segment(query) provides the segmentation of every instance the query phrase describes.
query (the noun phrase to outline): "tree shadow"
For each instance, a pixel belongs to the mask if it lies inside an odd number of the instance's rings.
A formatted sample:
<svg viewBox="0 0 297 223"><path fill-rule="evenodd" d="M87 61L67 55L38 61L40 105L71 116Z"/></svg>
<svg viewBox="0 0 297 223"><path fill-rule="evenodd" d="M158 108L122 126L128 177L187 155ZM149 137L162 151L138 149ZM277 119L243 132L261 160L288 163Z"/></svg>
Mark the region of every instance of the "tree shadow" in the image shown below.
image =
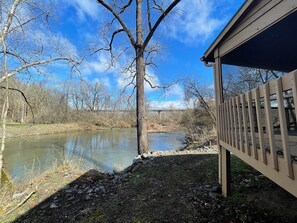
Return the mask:
<svg viewBox="0 0 297 223"><path fill-rule="evenodd" d="M220 196L218 188L217 160L219 156L211 154L187 154L181 155L162 156L136 162L121 173L115 174L101 173L95 170L90 170L67 185L18 218L13 222L136 222L231 222L240 222L242 217L251 216L250 222L289 222L297 218L297 214L289 216L288 213L295 213L294 208L297 203L297 199L274 184L259 180L261 175L236 158L232 156L233 169L231 170L234 193L232 197L226 199ZM268 193L272 194L276 191L280 194L279 199L270 198L270 202L276 204L272 208L264 206L266 201L262 197ZM251 195L250 200L246 200L247 195ZM283 200L279 206L280 199Z"/></svg>
<svg viewBox="0 0 297 223"><path fill-rule="evenodd" d="M93 169L88 171L67 185L50 196L18 218L13 222L68 222L79 221L79 219L73 219L71 215L75 215L82 210L86 210L91 207L94 207L99 204L95 201L97 200L104 201L107 193L108 193L108 189L104 187L104 182L112 180L113 176L109 174L99 172ZM96 196L97 199L92 199Z"/></svg>
<svg viewBox="0 0 297 223"><path fill-rule="evenodd" d="M116 174L112 174L102 173L92 169L88 171L58 191L53 194L18 218L13 222L79 222L91 215L96 214L101 207L110 205L111 203L115 204L114 210L104 214L106 218L103 222L110 222L113 217L113 214L118 215L123 211L127 213L133 212L133 200L141 194L148 197L155 189L165 190L169 194L174 194L175 188L184 188L180 190L186 191L187 185L195 184L199 181L203 181L206 175L208 179L207 184L216 184L217 175L210 176L205 173L211 171L205 166L205 171L200 168L200 170L195 168L201 165L201 161L208 157L211 159L211 163L217 159L215 155L179 155L177 156L164 156L151 159L143 160L130 166L123 172ZM214 173L216 168L216 164L210 164L209 168L213 168ZM125 222L132 222L130 218ZM167 189L161 189L164 185ZM145 203L142 201L138 200L137 202ZM124 185L128 187L123 189Z"/></svg>

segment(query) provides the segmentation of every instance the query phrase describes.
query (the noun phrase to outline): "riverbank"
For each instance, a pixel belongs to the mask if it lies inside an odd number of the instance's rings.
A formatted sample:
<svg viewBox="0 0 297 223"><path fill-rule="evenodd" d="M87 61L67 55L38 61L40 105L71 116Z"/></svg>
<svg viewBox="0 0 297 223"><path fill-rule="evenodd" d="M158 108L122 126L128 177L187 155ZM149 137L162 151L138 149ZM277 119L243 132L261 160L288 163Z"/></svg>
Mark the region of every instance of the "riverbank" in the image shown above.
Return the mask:
<svg viewBox="0 0 297 223"><path fill-rule="evenodd" d="M133 164L120 173L110 174L100 173L94 169L82 174L66 166L45 174L40 179L37 185L31 184L26 187L26 193L19 197L0 214L2 222L10 222L16 219L16 222L296 222L297 214L295 209L297 205L297 199L236 158L232 156L231 163L233 196L226 198L220 196L217 180L217 154L203 154L199 151L195 151L169 152L156 152L152 155L144 156L140 159L135 160ZM27 196L34 192L22 206L4 217L3 213L9 211Z"/></svg>
<svg viewBox="0 0 297 223"><path fill-rule="evenodd" d="M9 138L14 138L28 136L42 135L53 134L63 133L67 132L86 131L90 131L104 128L98 127L94 125L77 123L67 123L65 124L33 124L35 125L29 124L8 124L6 128L6 137ZM0 130L0 134L1 136L2 129Z"/></svg>
<svg viewBox="0 0 297 223"><path fill-rule="evenodd" d="M53 134L82 131L94 131L98 130L111 129L111 128L104 127L91 124L79 123L61 123L57 124L33 124L35 125L29 124L8 124L6 128L6 138L13 138L31 136ZM148 132L151 133L166 132L170 132L179 131L181 128L178 126L172 125L149 124L148 127ZM2 129L0 127L0 137L2 133Z"/></svg>

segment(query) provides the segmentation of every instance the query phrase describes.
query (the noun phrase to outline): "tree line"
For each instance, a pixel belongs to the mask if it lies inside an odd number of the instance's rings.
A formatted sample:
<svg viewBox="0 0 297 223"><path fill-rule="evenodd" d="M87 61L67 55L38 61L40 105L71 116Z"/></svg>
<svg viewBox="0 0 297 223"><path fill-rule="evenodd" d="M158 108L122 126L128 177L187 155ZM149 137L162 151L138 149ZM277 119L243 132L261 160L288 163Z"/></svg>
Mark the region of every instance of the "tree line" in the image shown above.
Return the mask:
<svg viewBox="0 0 297 223"><path fill-rule="evenodd" d="M107 89L107 87L98 81L90 81L79 78L68 80L56 86L51 86L44 80L37 82L24 83L19 79L13 76L9 83L9 91L10 105L8 109L7 116L8 122L13 123L60 123L84 121L92 124L105 125L116 125L115 121L109 124L106 120L116 115L117 110L126 110L131 111L134 115L135 104L128 94L122 92L112 93ZM134 126L135 122L129 113L121 117L126 121L126 125ZM0 85L0 110L5 99L4 94L5 94L4 87ZM115 111L107 113L97 113L101 111ZM105 118L105 121L99 119L101 118Z"/></svg>

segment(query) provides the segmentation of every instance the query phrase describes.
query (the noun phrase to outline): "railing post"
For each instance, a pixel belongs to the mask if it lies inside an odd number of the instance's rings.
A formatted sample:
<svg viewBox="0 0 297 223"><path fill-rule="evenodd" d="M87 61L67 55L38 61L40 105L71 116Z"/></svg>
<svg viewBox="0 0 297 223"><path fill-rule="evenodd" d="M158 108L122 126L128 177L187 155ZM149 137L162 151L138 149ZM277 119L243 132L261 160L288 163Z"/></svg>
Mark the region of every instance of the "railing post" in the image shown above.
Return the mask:
<svg viewBox="0 0 297 223"><path fill-rule="evenodd" d="M221 184L222 188L222 192L223 196L228 196L230 193L230 152L226 149L220 145L220 140L219 142L220 136L220 130L221 120L219 119L218 112L219 105L223 103L223 93L222 72L222 68L221 61L219 55L218 49L216 49L215 52L215 56L214 77L215 93L216 105L216 116L217 134L218 138L219 160L219 183Z"/></svg>
<svg viewBox="0 0 297 223"><path fill-rule="evenodd" d="M293 179L294 179L294 173L291 158L291 154L289 144L288 131L287 127L287 123L285 115L285 111L283 95L282 78L281 76L279 79L277 79L276 91L278 108L279 119L280 123L281 133L282 145L283 149L284 159L286 163L287 171L288 176Z"/></svg>

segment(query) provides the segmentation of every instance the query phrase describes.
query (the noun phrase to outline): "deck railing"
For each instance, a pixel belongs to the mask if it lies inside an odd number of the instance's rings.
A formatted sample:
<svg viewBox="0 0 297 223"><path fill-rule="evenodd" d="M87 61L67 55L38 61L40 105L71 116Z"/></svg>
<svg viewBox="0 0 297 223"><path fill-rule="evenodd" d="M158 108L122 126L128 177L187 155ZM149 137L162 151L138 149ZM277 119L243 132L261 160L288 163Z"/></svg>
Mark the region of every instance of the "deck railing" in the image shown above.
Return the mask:
<svg viewBox="0 0 297 223"><path fill-rule="evenodd" d="M281 77L225 102L219 106L218 128L220 145L227 149L274 181L297 197L297 133L296 110L294 105L297 105L297 71L294 71Z"/></svg>

